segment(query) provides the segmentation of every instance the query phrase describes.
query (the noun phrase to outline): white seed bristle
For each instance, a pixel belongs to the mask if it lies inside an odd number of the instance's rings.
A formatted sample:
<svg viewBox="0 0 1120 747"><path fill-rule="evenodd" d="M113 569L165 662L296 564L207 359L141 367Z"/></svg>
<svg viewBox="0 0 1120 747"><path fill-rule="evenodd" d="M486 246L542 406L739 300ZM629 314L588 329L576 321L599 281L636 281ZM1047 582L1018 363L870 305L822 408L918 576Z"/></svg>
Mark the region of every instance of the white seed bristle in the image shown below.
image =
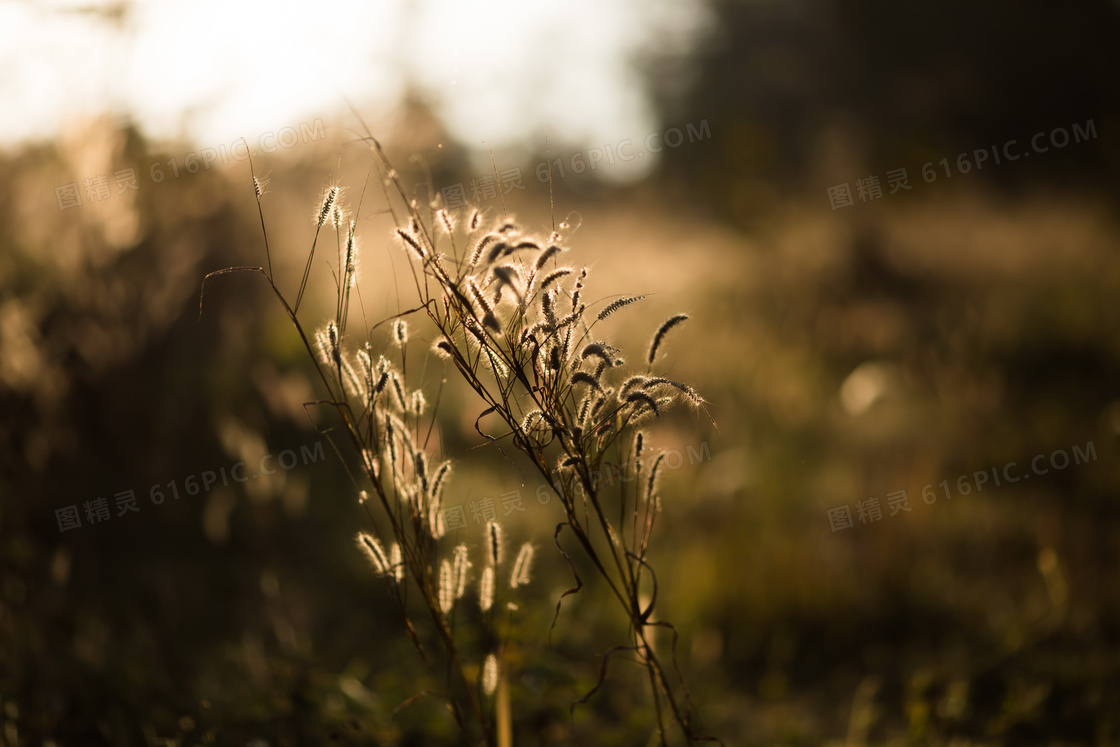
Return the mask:
<svg viewBox="0 0 1120 747"><path fill-rule="evenodd" d="M444 614L449 613L452 608L455 599L454 595L453 572L451 563L445 559L441 563L440 569L439 586L439 605Z"/></svg>

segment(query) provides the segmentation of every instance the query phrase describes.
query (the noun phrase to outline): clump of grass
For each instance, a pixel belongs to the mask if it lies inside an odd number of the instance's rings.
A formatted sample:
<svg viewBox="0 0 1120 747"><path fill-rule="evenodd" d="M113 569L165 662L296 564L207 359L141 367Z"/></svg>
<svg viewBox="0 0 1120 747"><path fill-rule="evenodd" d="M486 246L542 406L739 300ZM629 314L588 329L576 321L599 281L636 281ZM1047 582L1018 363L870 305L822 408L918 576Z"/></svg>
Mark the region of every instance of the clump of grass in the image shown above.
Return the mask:
<svg viewBox="0 0 1120 747"><path fill-rule="evenodd" d="M495 744L496 734L509 734L508 703L497 709L503 721L497 728L483 697L506 692L502 637L495 628L497 574L504 562L502 527L493 520L486 525L483 539L484 567L477 583L485 640L498 643L474 654L478 675L471 679L455 634L456 602L464 596L470 565L467 546L444 547L440 491L452 467L444 460L437 468L426 446L434 422L420 389L409 391L405 374L410 331L404 317L421 311L436 340L431 350L454 369L487 405L476 420L476 430L488 441L508 440L529 459L562 504L565 518L553 536L562 556L561 534L567 530L604 580L629 630L627 645L615 645L603 655L598 684L571 707L587 701L603 686L611 654L630 650L647 672L660 744L667 744L667 732L676 725L688 741L720 741L697 733L689 693L678 670L673 677L651 641L653 627L673 631L672 668L676 670L676 629L664 619L653 620L658 582L647 555L661 500L656 480L665 454L644 455L641 425L681 402L702 410L705 402L690 386L654 374L626 372L622 353L603 339L594 328L615 313L643 299L643 295L619 297L594 314L584 300L589 268L551 267L567 249L555 224L547 238L530 236L506 216L488 224L477 208L463 220L435 203L427 217L407 194L376 139L367 138L381 173L386 201L397 226L393 233L413 271L418 306L371 326L363 325L356 350L351 351L348 323L356 255L356 221L350 221L343 241L341 209L334 223L338 250L336 315L319 328L312 346L297 316L321 231L339 202L341 187L328 187L317 214L315 234L294 307L289 305L273 279L266 231L264 235L268 267L229 267L205 278L237 271L259 272L266 278L308 350L328 396L315 404L335 410L362 463L370 487L361 502L375 530L359 534L359 543L378 574L386 578L408 634L466 741ZM423 644L403 594L408 586L417 589L442 659L437 663ZM510 592L529 582L533 547L521 546L509 575ZM668 332L688 317L676 314L655 330L646 359L651 367ZM550 639L567 596L581 592L582 582L576 574L574 586L561 593L549 631ZM607 489L597 477L613 468L625 478ZM488 435L480 425L484 419L496 420L502 436ZM375 339L387 350L374 365ZM388 556L379 537L393 540ZM255 189L263 229L261 190Z"/></svg>
<svg viewBox="0 0 1120 747"><path fill-rule="evenodd" d="M508 440L527 457L562 502L566 519L555 531L558 548L562 531L568 530L606 582L631 630L629 645L610 650L631 650L647 669L661 744L673 721L690 741L707 739L696 734L688 691L678 673L675 684L649 638L653 627L673 628L670 623L652 618L657 598L657 579L646 555L660 505L657 477L664 454L642 459L640 425L681 402L702 410L706 403L690 386L645 372L627 377L620 352L601 339L595 328L614 314L644 299L643 295L619 297L594 314L584 301L589 268L550 267L566 249L555 224L549 237L526 235L504 216L487 228L476 209L465 222L481 237L452 244L442 253L437 234L422 231L412 236L419 246L408 254L421 306L438 335L440 353L487 405L475 427L489 441ZM669 331L688 318L682 314L670 317L655 330L645 361L652 367ZM610 491L595 478L611 463L622 465L626 478ZM393 212L398 223L426 223L401 191L402 213ZM487 434L479 425L486 418L496 419L501 436ZM560 596L553 622L554 628L564 599L583 587L577 576L576 585ZM516 561L511 587L528 578ZM389 170L379 144L369 139L383 169ZM649 602L644 602L643 580L653 585ZM492 566L501 559L491 537ZM601 678L589 698L604 680L609 653L604 657Z"/></svg>
<svg viewBox="0 0 1120 747"><path fill-rule="evenodd" d="M503 629L493 612L498 591L493 575L502 561L501 526L493 521L478 540L490 565L478 580L482 615L458 616L457 609L472 579L469 547L463 542L452 547L445 536L441 499L453 466L427 447L436 415L421 387L412 388L407 371L410 341L415 337L406 319L407 311L371 325L363 323L357 334L351 333L350 312L358 264L357 219L348 220L340 204L341 186L327 188L313 219L315 233L294 304L289 304L274 279L262 204L263 191L254 172L253 183L265 243L266 267L231 267L206 275L202 290L213 277L235 272L260 273L266 279L307 349L326 396L309 404L335 412L342 427L323 430L338 450L333 434L342 433L359 457L364 475L355 491L371 527L357 533L356 542L378 577L383 578L404 622L404 627L426 671L419 680L423 693L438 695L445 703L465 743L499 744L498 734L509 732L496 726L494 704L486 705L482 696L492 694L497 655L508 642L509 619ZM332 227L336 233L337 265L333 268L337 292L334 316L318 324L310 335L298 315L322 233ZM431 261L420 222L414 219L396 233L419 259ZM435 218L446 234L456 230L455 217L447 214ZM417 616L417 610L429 620L425 627Z"/></svg>

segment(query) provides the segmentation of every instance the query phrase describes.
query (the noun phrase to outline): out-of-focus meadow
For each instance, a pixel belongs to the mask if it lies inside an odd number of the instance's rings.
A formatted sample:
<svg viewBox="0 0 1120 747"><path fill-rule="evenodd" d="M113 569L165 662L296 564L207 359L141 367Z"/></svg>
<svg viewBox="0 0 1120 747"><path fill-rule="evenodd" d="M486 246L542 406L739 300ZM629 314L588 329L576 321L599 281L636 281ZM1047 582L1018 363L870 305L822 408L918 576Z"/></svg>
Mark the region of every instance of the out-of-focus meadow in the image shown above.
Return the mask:
<svg viewBox="0 0 1120 747"><path fill-rule="evenodd" d="M848 11L728 3L715 8L725 30L697 55L691 79L664 75L658 134L618 133L636 151L682 136L647 180L611 187L589 171L553 175L554 220L573 223L571 264L590 266L589 299L644 293L650 297L609 319L611 340L638 360L658 323L680 310L692 317L666 344L666 368L709 400L709 418L681 408L652 430L656 443L675 450L651 555L659 576L659 609L681 632L677 654L705 728L731 744L1115 744L1120 742L1120 478L1120 261L1115 178L1120 159L1116 66L1102 41L1119 28L1115 3L1084 3L1042 23L989 13L953 25L952 8L908 14L868 2ZM310 402L322 396L301 342L261 277L229 274L210 283L199 319L201 277L225 266L263 264L263 241L247 160L186 171L190 143L152 143L126 122L103 117L76 124L67 137L0 156L0 739L9 744L433 744L453 738L446 718L424 698L395 713L415 693L415 655L384 589L353 545L362 518L349 472L357 457L315 431L330 419ZM545 640L556 602L571 578L551 539L561 510L534 500L539 480L480 439L474 421L484 406L432 360L422 374L431 396L446 377L437 420L444 454L458 462L447 502L464 505L520 489L527 509L506 519L508 532L538 545L534 577L517 624L521 652L511 674L515 744L643 744L652 737L640 669L613 664L605 691L568 716L568 706L595 685L601 653L626 637L604 613L596 583L565 601L551 649ZM337 117L253 165L267 180L262 204L278 284L294 297L310 244L321 189L336 179L359 218L361 307L368 325L410 306L410 281L377 180L354 118ZM505 208L530 230L547 233L553 221L549 188L537 178L546 152L496 152L497 170L519 168L522 188L471 198L488 172L417 102L378 137L418 198L456 185L494 218ZM1018 140L1008 152L1029 153L1032 134L1093 123L1093 137L1024 159L961 169L956 156ZM317 263L303 316L333 314L330 267ZM91 201L82 179L106 174L109 196ZM878 175L882 196L862 200L855 180ZM64 208L56 188L74 182L83 204ZM849 182L853 205L831 204L828 188ZM887 172L905 166L911 189L892 191ZM85 504L104 497L109 518L91 523ZM61 531L68 506L75 506L82 527ZM239 461L259 478L226 479ZM569 173L576 153L550 152ZM133 168L137 189L112 176Z"/></svg>

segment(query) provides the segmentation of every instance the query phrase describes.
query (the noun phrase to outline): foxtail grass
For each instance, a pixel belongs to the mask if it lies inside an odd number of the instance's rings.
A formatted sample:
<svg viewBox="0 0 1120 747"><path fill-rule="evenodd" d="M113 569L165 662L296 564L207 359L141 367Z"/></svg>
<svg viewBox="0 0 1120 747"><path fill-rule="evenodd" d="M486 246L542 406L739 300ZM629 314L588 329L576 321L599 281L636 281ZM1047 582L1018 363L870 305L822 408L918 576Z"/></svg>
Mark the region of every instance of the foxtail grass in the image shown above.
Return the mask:
<svg viewBox="0 0 1120 747"><path fill-rule="evenodd" d="M415 307L351 333L349 313L358 265L357 217L346 223L339 186L327 187L315 216L314 235L294 304L290 305L274 279L258 179L252 172L268 267L231 267L206 275L202 291L213 277L235 272L259 272L267 281L309 353L326 396L309 404L333 410L362 465L361 502L372 528L358 534L358 544L394 599L411 642L465 742L495 745L510 732L508 700L495 710L494 694L506 692L507 666L496 615L498 594L512 594L529 581L534 547L523 543L507 574L502 525L489 521L479 542L477 593L483 635L468 638L492 642L487 649L465 652L455 632L472 565L467 545L449 545L442 519L442 489L453 468L427 448L436 413L419 387L412 390L406 367L412 331L406 317L415 315L434 342L427 350L445 362L484 402L474 428L487 443L507 442L523 453L559 500L565 516L553 533L554 544L573 572L574 585L559 595L548 634L550 641L566 598L584 589L561 539L568 534L601 577L619 618L627 623L627 640L604 651L597 684L571 705L572 712L601 690L613 654L630 651L645 669L654 716L651 728L663 746L674 728L690 743L719 740L701 733L688 689L676 662L677 629L656 610L658 583L648 551L662 500L658 479L665 454L647 454L642 426L680 403L705 413L705 401L689 385L657 375L651 370L671 330L688 317L675 314L653 331L644 372L627 371L624 355L605 339L598 325L645 299L644 295L619 296L598 309L586 297L590 269L555 265L568 250L564 223L545 236L532 236L508 216L489 221L477 207L463 218L434 201L424 213L405 188L372 134L366 141L395 227L391 235L411 268L416 294ZM297 314L308 284L319 238L329 220L335 230L338 249L335 313L310 338ZM672 632L668 663L652 641L657 627ZM427 637L412 616L418 606L429 620ZM624 479L605 487L597 477L613 470Z"/></svg>

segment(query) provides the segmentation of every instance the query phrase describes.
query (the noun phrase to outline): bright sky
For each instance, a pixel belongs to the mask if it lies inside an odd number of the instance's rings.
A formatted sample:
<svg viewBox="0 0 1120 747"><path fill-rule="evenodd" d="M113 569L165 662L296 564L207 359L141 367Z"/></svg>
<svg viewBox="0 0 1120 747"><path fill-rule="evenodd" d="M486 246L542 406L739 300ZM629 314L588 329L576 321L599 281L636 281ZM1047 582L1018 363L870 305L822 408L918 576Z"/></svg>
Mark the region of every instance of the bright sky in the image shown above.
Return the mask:
<svg viewBox="0 0 1120 747"><path fill-rule="evenodd" d="M0 148L53 138L80 115L111 111L131 114L150 138L186 137L204 146L271 131L343 112L345 94L364 111L387 111L398 103L408 80L434 101L452 136L468 144L513 145L547 131L553 141L576 147L592 147L645 136L666 126L658 122L634 60L641 51L683 56L702 36L710 21L702 3L677 0L329 0L315 4L252 3L235 0L135 0L118 22L82 9L110 7L106 0L0 1ZM632 162L648 169L651 159Z"/></svg>

